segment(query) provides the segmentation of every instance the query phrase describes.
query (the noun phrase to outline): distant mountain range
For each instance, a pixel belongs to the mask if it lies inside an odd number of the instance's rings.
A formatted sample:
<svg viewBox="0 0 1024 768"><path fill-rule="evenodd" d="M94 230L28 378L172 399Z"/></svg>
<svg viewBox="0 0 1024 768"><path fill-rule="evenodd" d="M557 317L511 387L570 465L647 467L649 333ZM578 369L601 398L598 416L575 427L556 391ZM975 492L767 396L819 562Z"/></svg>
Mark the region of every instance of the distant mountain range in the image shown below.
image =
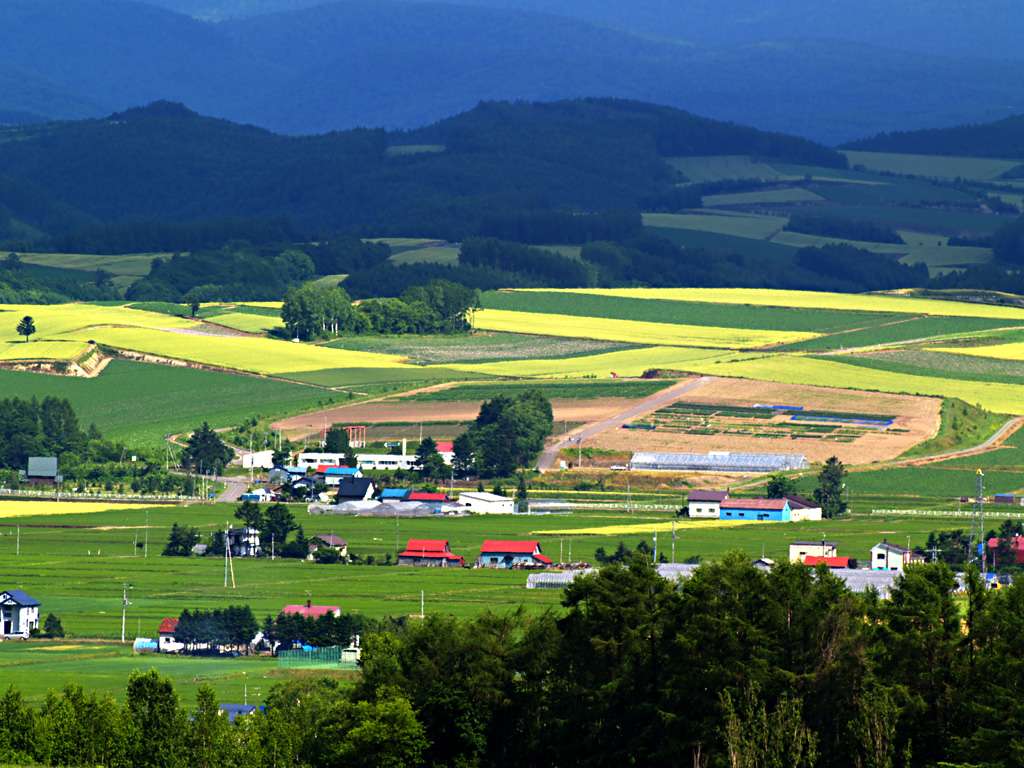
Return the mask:
<svg viewBox="0 0 1024 768"><path fill-rule="evenodd" d="M750 155L817 166L845 167L843 155L806 140L710 120L666 107L616 100L581 100L541 104L493 102L415 132L389 133L382 130L356 130L309 137L290 137L199 115L178 104L163 102L97 119L0 130L0 215L6 207L13 229L6 236L30 229L53 235L102 224L146 221L177 222L234 217L272 219L285 216L308 233L319 231L404 232L459 238L487 216L521 211L638 209L666 198L676 207L677 184L685 178L664 161L671 156Z"/></svg>
<svg viewBox="0 0 1024 768"><path fill-rule="evenodd" d="M829 12L812 13L822 24L797 26L800 14L743 0L732 0L723 7L705 0L685 4L685 14L666 0L644 0L638 4L593 0L548 5L532 0L533 9L381 0L352 0L268 14L264 11L310 4L303 0L158 0L177 11L218 16L248 15L216 23L130 0L3 0L0 16L5 42L0 64L0 112L56 118L97 117L163 98L183 102L203 113L291 134L309 134L360 126L416 128L491 99L553 100L583 96L614 96L677 106L702 114L835 143L881 132L999 118L1024 108L1024 86L1019 63L967 57L957 46L924 46L919 53L863 43L865 39L827 40ZM957 20L952 0L885 5L895 29L920 22L924 6L937 9L928 29ZM998 11L1005 3L1008 23L991 25L992 41L1009 34L1022 10L1001 0L986 0ZM854 29L855 7L846 0L821 5L838 8ZM957 27L957 39L969 38L973 15ZM1011 55L997 43L985 48L988 55ZM872 39L895 46L882 30ZM514 5L513 0L485 0L490 5ZM881 0L864 0L879 14Z"/></svg>
<svg viewBox="0 0 1024 768"><path fill-rule="evenodd" d="M628 0L460 0L463 5L542 12L573 18L662 40L680 41L698 45L728 45L757 43L774 40L842 40L909 51L960 58L985 58L1024 59L1024 49L1020 44L1020 32L1024 27L1024 6L1015 0L884 0ZM325 4L325 0L143 0L149 3L201 18L222 19L249 17L268 13L298 10Z"/></svg>

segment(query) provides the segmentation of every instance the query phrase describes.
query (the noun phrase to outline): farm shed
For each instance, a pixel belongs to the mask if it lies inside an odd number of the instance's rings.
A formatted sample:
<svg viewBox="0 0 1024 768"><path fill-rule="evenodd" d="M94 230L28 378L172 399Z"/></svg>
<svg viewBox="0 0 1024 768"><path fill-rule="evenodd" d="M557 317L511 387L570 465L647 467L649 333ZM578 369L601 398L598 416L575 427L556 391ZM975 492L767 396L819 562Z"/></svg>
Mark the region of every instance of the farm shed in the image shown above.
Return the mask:
<svg viewBox="0 0 1024 768"><path fill-rule="evenodd" d="M484 514L511 514L515 512L515 501L511 498L491 493L477 491L461 493L458 498L458 503L473 512Z"/></svg>
<svg viewBox="0 0 1024 768"><path fill-rule="evenodd" d="M264 469L269 470L273 468L274 464L273 460L274 454L274 450L266 450L256 452L243 454L241 458L243 469Z"/></svg>
<svg viewBox="0 0 1024 768"><path fill-rule="evenodd" d="M719 519L720 505L728 496L728 491L694 490L689 493L687 501L687 510L689 518L710 519Z"/></svg>
<svg viewBox="0 0 1024 768"><path fill-rule="evenodd" d="M830 570L832 575L843 581L847 588L854 592L865 592L870 588L874 588L882 598L887 599L891 596L891 591L898 573L894 571L877 571L862 569L844 569L840 568Z"/></svg>
<svg viewBox="0 0 1024 768"><path fill-rule="evenodd" d="M464 558L451 552L448 540L409 539L405 550L398 554L398 565L404 565L422 567L460 567L464 565Z"/></svg>
<svg viewBox="0 0 1024 768"><path fill-rule="evenodd" d="M745 453L724 451L713 451L706 454L686 453L637 452L633 454L629 467L634 470L693 471L763 473L808 468L806 456L799 454Z"/></svg>
<svg viewBox="0 0 1024 768"><path fill-rule="evenodd" d="M40 603L22 590L11 589L0 592L0 639L7 638L28 638L32 630L39 628L39 613Z"/></svg>
<svg viewBox="0 0 1024 768"><path fill-rule="evenodd" d="M785 522L791 521L791 512L788 500L784 499L727 499L720 504L720 520L747 520Z"/></svg>
<svg viewBox="0 0 1024 768"><path fill-rule="evenodd" d="M58 459L54 457L28 457L27 468L22 474L22 480L28 484L37 485L48 485L59 484L62 480L58 467Z"/></svg>
<svg viewBox="0 0 1024 768"><path fill-rule="evenodd" d="M657 573L665 579L677 581L683 578L690 578L700 566L697 564L684 563L680 564L666 564L665 563L657 565Z"/></svg>

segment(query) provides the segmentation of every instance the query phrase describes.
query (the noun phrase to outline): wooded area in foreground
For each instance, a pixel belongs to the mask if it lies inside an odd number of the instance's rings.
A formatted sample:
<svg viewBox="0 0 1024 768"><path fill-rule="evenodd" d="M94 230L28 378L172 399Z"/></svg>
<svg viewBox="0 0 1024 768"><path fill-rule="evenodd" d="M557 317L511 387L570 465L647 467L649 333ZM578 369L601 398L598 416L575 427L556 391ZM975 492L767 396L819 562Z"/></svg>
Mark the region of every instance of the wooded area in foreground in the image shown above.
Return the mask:
<svg viewBox="0 0 1024 768"><path fill-rule="evenodd" d="M466 622L440 616L366 636L361 675L354 687L328 677L304 677L279 685L266 700L266 711L228 725L210 689L200 691L195 709L183 709L169 681L152 672L131 677L124 706L71 687L34 710L11 689L0 700L0 761L22 764L136 766L475 766L524 765L864 766L1020 766L1024 716L1018 693L1024 689L1024 591L1015 586L985 593L974 573L968 575L964 603L954 597L955 578L945 565L911 566L888 601L851 593L824 568L814 572L798 564L781 564L766 574L739 554L702 567L686 583L667 582L641 557L578 580L566 591L563 613L487 615Z"/></svg>

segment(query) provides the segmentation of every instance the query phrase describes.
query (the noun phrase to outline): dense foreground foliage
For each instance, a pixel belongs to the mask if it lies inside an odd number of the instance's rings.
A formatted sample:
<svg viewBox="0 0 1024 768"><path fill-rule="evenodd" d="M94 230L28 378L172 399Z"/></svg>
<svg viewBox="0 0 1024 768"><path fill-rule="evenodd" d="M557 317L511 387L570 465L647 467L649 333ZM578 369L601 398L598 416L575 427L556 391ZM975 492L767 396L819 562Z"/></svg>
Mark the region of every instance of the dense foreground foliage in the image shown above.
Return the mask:
<svg viewBox="0 0 1024 768"><path fill-rule="evenodd" d="M466 622L439 616L369 635L365 640L362 676L353 688L331 678L305 677L278 686L266 700L266 711L231 726L217 713L213 691L201 689L194 711L182 708L169 682L152 672L131 677L124 706L69 688L32 710L14 690L0 698L0 761L59 765L212 766L596 765L795 766L1020 766L1024 723L1022 658L1024 591L1017 586L986 594L969 575L965 611L953 599L954 577L945 565L912 567L887 601L853 594L826 572L783 563L767 574L734 555L678 584L660 578L644 558L578 580L566 591L564 614L485 616Z"/></svg>

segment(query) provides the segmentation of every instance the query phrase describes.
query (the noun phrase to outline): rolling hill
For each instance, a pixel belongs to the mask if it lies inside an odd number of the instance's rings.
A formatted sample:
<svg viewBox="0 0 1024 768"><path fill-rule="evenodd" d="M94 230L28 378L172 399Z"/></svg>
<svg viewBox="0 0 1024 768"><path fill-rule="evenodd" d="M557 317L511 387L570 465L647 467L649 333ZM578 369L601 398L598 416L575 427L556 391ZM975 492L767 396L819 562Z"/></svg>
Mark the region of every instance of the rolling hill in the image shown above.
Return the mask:
<svg viewBox="0 0 1024 768"><path fill-rule="evenodd" d="M692 39L670 31L680 13L644 5L653 18L662 12L666 20L657 36L635 27L618 28L598 12L580 19L582 4L529 9L386 0L350 0L212 23L170 10L127 0L10 0L0 5L0 28L5 30L5 51L0 70L0 109L63 118L97 117L159 99L180 101L203 113L295 135L364 126L415 128L492 99L554 100L584 96L611 96L668 104L715 117L835 142L889 130L951 124L1004 113L1008 105L1024 103L1024 83L1010 75L1016 65L989 59L967 59L949 50L929 49L909 54L895 46L801 36L781 23L750 24L756 35L712 35L706 30L716 13L702 11L706 24L685 27ZM175 9L201 13L200 3L176 4Z"/></svg>
<svg viewBox="0 0 1024 768"><path fill-rule="evenodd" d="M723 154L752 154L816 166L845 167L842 155L806 140L702 118L676 109L626 101L593 99L542 104L492 102L414 132L355 130L308 137L290 137L197 114L178 104L161 102L98 119L0 130L0 180L7 177L0 199L16 217L54 234L62 229L53 212L68 211L68 229L82 226L82 219L110 222L155 219L171 222L220 217L288 217L306 230L329 229L384 231L422 226L428 232L442 221L468 228L487 211L559 208L594 210L637 207L649 197L671 193L682 176L664 161L666 157Z"/></svg>

